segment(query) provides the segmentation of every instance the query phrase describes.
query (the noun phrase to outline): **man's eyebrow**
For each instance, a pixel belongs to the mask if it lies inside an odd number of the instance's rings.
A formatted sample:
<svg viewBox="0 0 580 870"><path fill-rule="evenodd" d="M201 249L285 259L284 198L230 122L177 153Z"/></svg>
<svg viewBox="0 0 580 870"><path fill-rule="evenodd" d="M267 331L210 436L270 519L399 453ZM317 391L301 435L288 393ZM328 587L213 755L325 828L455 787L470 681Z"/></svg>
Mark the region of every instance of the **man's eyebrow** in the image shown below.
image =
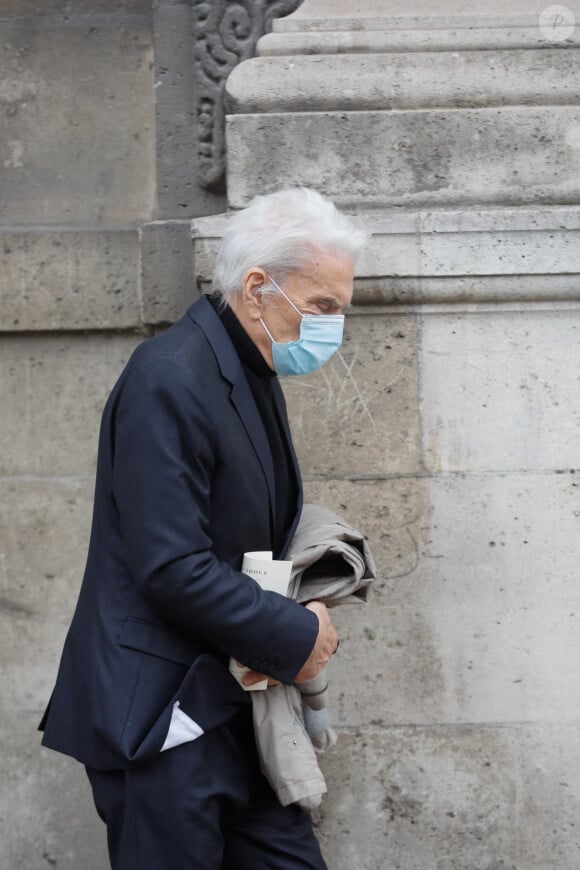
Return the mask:
<svg viewBox="0 0 580 870"><path fill-rule="evenodd" d="M318 304L326 305L329 307L337 307L347 311L354 307L351 305L341 305L340 301L334 297L328 296L317 296L314 302Z"/></svg>

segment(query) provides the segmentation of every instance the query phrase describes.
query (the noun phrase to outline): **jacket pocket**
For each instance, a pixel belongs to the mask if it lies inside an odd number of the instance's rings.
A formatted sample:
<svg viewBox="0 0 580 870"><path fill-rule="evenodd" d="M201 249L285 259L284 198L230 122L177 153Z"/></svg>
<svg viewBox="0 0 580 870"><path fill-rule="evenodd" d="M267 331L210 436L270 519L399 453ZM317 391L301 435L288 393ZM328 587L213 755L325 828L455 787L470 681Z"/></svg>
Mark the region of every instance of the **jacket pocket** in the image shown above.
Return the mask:
<svg viewBox="0 0 580 870"><path fill-rule="evenodd" d="M188 667L201 651L185 637L176 632L172 632L161 626L136 618L128 617L125 621L119 635L118 642L120 646L148 654L178 664Z"/></svg>

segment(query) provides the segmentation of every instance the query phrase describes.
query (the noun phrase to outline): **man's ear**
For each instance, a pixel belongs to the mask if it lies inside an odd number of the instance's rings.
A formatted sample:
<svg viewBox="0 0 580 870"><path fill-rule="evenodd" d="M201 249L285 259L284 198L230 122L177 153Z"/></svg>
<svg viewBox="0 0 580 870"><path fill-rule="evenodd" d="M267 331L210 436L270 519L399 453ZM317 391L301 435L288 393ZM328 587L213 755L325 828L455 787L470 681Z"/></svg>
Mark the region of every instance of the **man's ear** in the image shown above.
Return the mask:
<svg viewBox="0 0 580 870"><path fill-rule="evenodd" d="M249 269L245 274L242 281L242 296L244 305L249 315L252 319L257 320L262 316L263 296L263 291L269 282L267 274L263 268L255 266Z"/></svg>

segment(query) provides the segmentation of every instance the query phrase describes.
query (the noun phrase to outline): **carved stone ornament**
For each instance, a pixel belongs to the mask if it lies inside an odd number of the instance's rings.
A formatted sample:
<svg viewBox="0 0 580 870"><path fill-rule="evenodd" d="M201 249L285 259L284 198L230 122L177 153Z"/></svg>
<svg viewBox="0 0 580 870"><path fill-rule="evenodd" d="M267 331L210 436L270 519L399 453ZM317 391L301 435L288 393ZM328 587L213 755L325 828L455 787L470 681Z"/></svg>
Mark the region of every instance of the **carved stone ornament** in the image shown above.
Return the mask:
<svg viewBox="0 0 580 870"><path fill-rule="evenodd" d="M289 14L297 9L302 0L214 0L203 2L195 1L193 7L194 19L195 59L198 97L197 104L197 122L199 150L199 179L203 187L215 190L223 190L225 175L225 117L224 92L226 79L236 65L254 55L257 41L261 35L270 30L273 19Z"/></svg>

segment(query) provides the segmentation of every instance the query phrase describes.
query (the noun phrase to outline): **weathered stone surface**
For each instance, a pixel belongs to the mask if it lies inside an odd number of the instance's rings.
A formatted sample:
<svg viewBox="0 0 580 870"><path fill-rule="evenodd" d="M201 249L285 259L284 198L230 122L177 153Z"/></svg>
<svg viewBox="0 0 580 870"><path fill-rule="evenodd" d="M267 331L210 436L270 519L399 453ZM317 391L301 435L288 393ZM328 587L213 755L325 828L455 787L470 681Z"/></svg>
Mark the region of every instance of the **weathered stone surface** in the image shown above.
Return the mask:
<svg viewBox="0 0 580 870"><path fill-rule="evenodd" d="M479 20L479 26L464 23L454 27L450 22L438 22L436 27L423 20L411 29L406 29L405 24L399 21L392 30L354 30L291 32L277 32L265 35L258 41L257 52L259 56L309 55L375 53L382 54L394 52L432 51L491 50L495 52L502 48L507 49L554 48L580 46L580 29L578 28L563 41L558 31L541 31L536 21L525 26L487 27Z"/></svg>
<svg viewBox="0 0 580 870"><path fill-rule="evenodd" d="M540 232L546 230L555 233L559 230L580 230L580 209L578 205L566 206L548 206L537 204L531 206L503 207L497 208L487 205L474 209L432 209L418 212L418 224L422 233L457 233L486 232L494 230L509 232L524 231ZM388 213L372 216L373 226L388 228L392 226L392 215Z"/></svg>
<svg viewBox="0 0 580 870"><path fill-rule="evenodd" d="M238 208L247 204L254 195L297 184L312 186L344 205L364 202L366 206L412 205L470 203L508 204L528 202L576 202L580 194L580 109L573 107L517 107L432 111L305 113L230 116L228 120L228 147L230 158L228 181L230 204Z"/></svg>
<svg viewBox="0 0 580 870"><path fill-rule="evenodd" d="M138 230L119 229L107 232L79 230L38 232L34 231L0 231L0 331L19 332L33 330L117 330L143 327L143 323L155 325L175 321L198 295L193 276L193 256L189 221L168 221L146 224Z"/></svg>
<svg viewBox="0 0 580 870"><path fill-rule="evenodd" d="M569 301L577 301L580 295L580 273L565 275L526 275L450 277L390 277L355 279L354 302L360 306L388 306L389 310L406 311L410 305L421 304L425 312L427 305L432 312L432 306L458 305L463 306L476 304L550 302L556 306Z"/></svg>
<svg viewBox="0 0 580 870"><path fill-rule="evenodd" d="M523 725L517 744L516 765L521 772L521 803L519 839L522 856L521 865L534 870L551 867L561 870L571 870L577 862L577 856L580 846L578 839L577 809L580 797L578 790L578 756L577 752L580 730L577 723L551 723L543 726Z"/></svg>
<svg viewBox="0 0 580 870"><path fill-rule="evenodd" d="M504 276L522 275L527 279L535 275L574 275L580 271L580 209L576 206L547 206L543 207L495 208L452 210L407 211L400 217L394 209L380 213L361 213L360 219L371 237L357 270L358 275L393 275L402 276L415 275L425 279L441 276L458 277L471 275ZM473 301L486 301L486 294L484 287L474 292ZM510 292L512 282L506 281L503 296L507 302L514 298ZM421 301L430 302L429 283L425 281ZM536 299L535 291L530 289L529 299ZM533 289L540 282L527 280ZM576 288L580 292L580 283L574 281Z"/></svg>
<svg viewBox="0 0 580 870"><path fill-rule="evenodd" d="M580 595L577 582L577 543L580 526L580 481L575 474L521 474L507 475L462 475L366 481L309 481L306 488L305 500L330 507L367 533L379 570L368 605L336 608L332 615L342 641L339 653L331 663L331 691L334 721L340 726L474 722L571 721L580 719L580 707L575 672L568 663L580 654L577 619L580 612Z"/></svg>
<svg viewBox="0 0 580 870"><path fill-rule="evenodd" d="M496 230L490 232L434 233L421 235L421 256L422 274L427 275L445 274L451 276L470 274L490 275L499 269L504 274L560 274L565 271L575 273L580 272L580 230L548 232L504 232Z"/></svg>
<svg viewBox="0 0 580 870"><path fill-rule="evenodd" d="M402 109L445 106L472 108L476 106L573 103L580 99L580 66L577 53L563 48L550 50L488 52L469 51L402 54L384 54L314 57L255 58L236 68L229 77L227 85L229 113L352 111Z"/></svg>
<svg viewBox="0 0 580 870"><path fill-rule="evenodd" d="M198 35L193 32L197 12L202 12L202 5L189 2L153 2L149 1L153 9L153 29L156 83L155 88L158 208L159 217L172 219L223 211L227 207L224 188L210 191L200 184L200 138L205 138L207 132L204 125L198 124L198 113L202 99L199 91L201 75L194 58ZM223 117L215 132L224 143ZM222 1L211 5L226 5Z"/></svg>
<svg viewBox="0 0 580 870"><path fill-rule="evenodd" d="M364 730L341 735L337 750L322 759L330 792L323 805L318 828L328 866L336 870L423 870L547 870L576 870L579 844L576 822L576 793L573 784L577 779L580 735L576 724L534 726Z"/></svg>
<svg viewBox="0 0 580 870"><path fill-rule="evenodd" d="M421 345L423 439L426 466L432 471L546 470L578 467L577 435L580 424L580 396L578 377L580 366L580 318L576 308L568 310L545 310L501 313L497 311L487 317L478 315L450 315L424 318Z"/></svg>
<svg viewBox="0 0 580 870"><path fill-rule="evenodd" d="M174 321L180 317L200 294L194 279L194 264L191 237L191 226L189 221L168 221L143 225L141 232L142 258L142 283L143 321L148 324L157 324Z"/></svg>
<svg viewBox="0 0 580 870"><path fill-rule="evenodd" d="M22 338L4 336L0 343L0 475L38 475L44 477L55 475L92 475L94 471L100 414L107 396L128 357L143 336L69 336Z"/></svg>
<svg viewBox="0 0 580 870"><path fill-rule="evenodd" d="M0 789L0 812L4 833L0 841L0 865L7 870L36 870L52 866L64 870L105 870L109 865L106 852L106 836L105 829L93 806L89 783L81 765L62 755L40 748L40 736L36 731L40 715L38 711L28 712L15 709L13 701L2 706L2 724L3 768Z"/></svg>
<svg viewBox="0 0 580 870"><path fill-rule="evenodd" d="M62 756L41 748L37 727L53 686L64 638L75 605L88 543L93 486L91 480L29 481L0 479L0 658L3 664L0 685L0 707L2 714L3 773L0 788L0 813L5 834L0 840L0 867L31 870L50 865L76 870L103 870L107 865L105 831L92 806L88 782L81 766Z"/></svg>
<svg viewBox="0 0 580 870"><path fill-rule="evenodd" d="M198 286L206 290L211 283L216 256L225 228L227 217L226 215L199 218L192 221L193 254L195 265L195 274Z"/></svg>
<svg viewBox="0 0 580 870"><path fill-rule="evenodd" d="M278 32L321 30L373 30L395 25L400 21L414 24L432 20L438 22L447 21L456 25L477 26L484 22L492 22L497 26L507 26L511 21L537 23L539 14L546 8L543 0L490 0L483 9L477 0L415 0L409 3L404 0L392 0L386 5L383 0L358 0L355 9L349 0L305 0L294 13L274 23L274 29ZM580 9L578 0L568 0L567 7L575 12Z"/></svg>
<svg viewBox="0 0 580 870"><path fill-rule="evenodd" d="M79 16L91 15L115 12L133 13L150 11L151 5L151 0L0 0L0 17L4 18L17 17L21 18L29 16L38 18L45 17L61 17L65 20Z"/></svg>
<svg viewBox="0 0 580 870"><path fill-rule="evenodd" d="M88 231L8 232L0 233L0 330L7 331L74 329L97 329L134 327L141 322L139 237L136 229L110 232Z"/></svg>
<svg viewBox="0 0 580 870"><path fill-rule="evenodd" d="M350 316L346 319L344 345L326 366L308 377L290 378L283 381L292 428L303 474L329 475L333 477L415 471L419 464L419 437L418 372L416 364L416 323L412 317L383 317Z"/></svg>
<svg viewBox="0 0 580 870"><path fill-rule="evenodd" d="M0 649L3 671L0 693L0 707L4 710L16 708L38 714L46 705L54 683L63 643L72 616L81 582L89 538L94 480L88 479L33 480L0 480L0 524L2 535L0 570Z"/></svg>
<svg viewBox="0 0 580 870"><path fill-rule="evenodd" d="M0 143L0 221L5 224L123 224L152 218L155 204L155 128L151 36L147 19L132 17L104 26L79 18L76 25L41 27L3 24L3 48L0 64L0 103L3 107L3 134Z"/></svg>

